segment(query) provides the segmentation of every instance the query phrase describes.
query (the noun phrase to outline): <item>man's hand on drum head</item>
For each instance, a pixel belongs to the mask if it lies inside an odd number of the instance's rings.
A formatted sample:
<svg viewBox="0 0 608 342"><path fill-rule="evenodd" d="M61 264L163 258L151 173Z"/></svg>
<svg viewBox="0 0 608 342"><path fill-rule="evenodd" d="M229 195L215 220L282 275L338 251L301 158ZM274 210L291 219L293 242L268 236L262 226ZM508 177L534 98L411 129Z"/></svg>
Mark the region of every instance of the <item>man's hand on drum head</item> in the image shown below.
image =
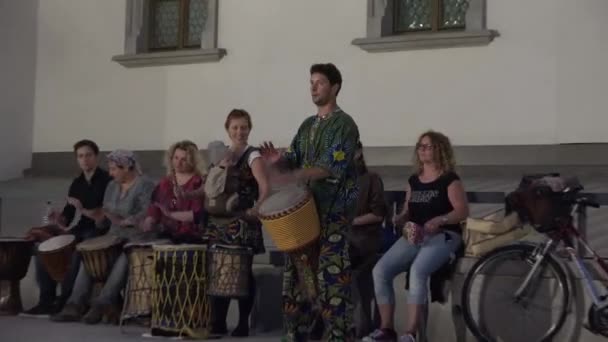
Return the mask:
<svg viewBox="0 0 608 342"><path fill-rule="evenodd" d="M49 237L46 236L50 236L50 235L46 233L40 228L36 227L29 230L24 237L25 240L30 241L44 241L42 240Z"/></svg>
<svg viewBox="0 0 608 342"><path fill-rule="evenodd" d="M256 218L259 217L259 211L258 207L255 206L251 208L246 210L246 215L252 218Z"/></svg>
<svg viewBox="0 0 608 342"><path fill-rule="evenodd" d="M32 241L41 242L51 238L52 237L63 234L65 230L60 227L62 226L58 226L48 225L50 226L36 227L29 230L26 234L24 238L25 240Z"/></svg>
<svg viewBox="0 0 608 342"><path fill-rule="evenodd" d="M276 149L273 144L272 142L264 142L260 147L260 153L265 160L271 164L276 164L281 158L284 151L283 149Z"/></svg>
<svg viewBox="0 0 608 342"><path fill-rule="evenodd" d="M25 240L30 241L34 241L39 242L44 241L52 237L52 235L42 229L36 228L34 228L27 232L24 238Z"/></svg>

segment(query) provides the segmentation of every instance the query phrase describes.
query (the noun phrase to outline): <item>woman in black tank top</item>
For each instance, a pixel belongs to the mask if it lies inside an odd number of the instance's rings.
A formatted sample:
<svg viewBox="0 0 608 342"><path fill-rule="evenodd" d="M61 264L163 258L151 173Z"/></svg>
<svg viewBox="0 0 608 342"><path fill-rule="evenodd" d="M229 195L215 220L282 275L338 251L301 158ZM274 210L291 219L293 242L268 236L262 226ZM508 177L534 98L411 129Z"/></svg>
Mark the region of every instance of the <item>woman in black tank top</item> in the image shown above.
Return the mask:
<svg viewBox="0 0 608 342"><path fill-rule="evenodd" d="M468 206L465 192L458 176L454 171L454 161L453 152L449 139L441 133L430 131L421 135L416 146L414 161L417 171L408 180L404 210L393 218L395 225L413 227L418 227L417 234L420 238L407 240L405 237L399 238L377 263L373 271L375 292L381 319L381 327L368 336L367 341L397 341L397 334L394 329L393 316L395 303L393 285L393 279L399 274L409 270L409 285L406 332L398 341L416 342L415 335L423 307L427 303L428 291L428 283L430 275L451 259L451 255L459 248L462 243L460 223L468 217Z"/></svg>

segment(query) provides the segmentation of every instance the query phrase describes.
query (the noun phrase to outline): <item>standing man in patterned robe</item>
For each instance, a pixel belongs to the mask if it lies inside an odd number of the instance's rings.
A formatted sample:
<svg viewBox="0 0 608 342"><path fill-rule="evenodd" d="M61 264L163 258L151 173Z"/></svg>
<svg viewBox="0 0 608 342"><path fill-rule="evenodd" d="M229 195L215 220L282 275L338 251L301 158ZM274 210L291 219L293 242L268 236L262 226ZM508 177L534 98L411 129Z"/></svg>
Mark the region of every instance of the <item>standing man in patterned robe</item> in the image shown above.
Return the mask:
<svg viewBox="0 0 608 342"><path fill-rule="evenodd" d="M297 275L297 270L291 258L286 258L283 291L283 308L286 326L286 341L302 341L307 339L309 328L313 322L313 313L320 313L326 328L324 341L350 341L355 337L352 321L351 282L351 268L346 235L350 228L356 207L357 191L357 172L354 159L357 144L359 140L359 132L355 121L337 105L336 98L341 88L342 78L338 69L332 64L315 64L310 69L310 88L312 99L317 108L317 113L303 121L287 152L281 153L269 142L263 144L261 151L266 160L280 169L289 169L288 176L282 175L292 181L305 182L309 187L315 199L321 225L317 276L318 288L318 308L313 309L313 305L300 290L301 275Z"/></svg>

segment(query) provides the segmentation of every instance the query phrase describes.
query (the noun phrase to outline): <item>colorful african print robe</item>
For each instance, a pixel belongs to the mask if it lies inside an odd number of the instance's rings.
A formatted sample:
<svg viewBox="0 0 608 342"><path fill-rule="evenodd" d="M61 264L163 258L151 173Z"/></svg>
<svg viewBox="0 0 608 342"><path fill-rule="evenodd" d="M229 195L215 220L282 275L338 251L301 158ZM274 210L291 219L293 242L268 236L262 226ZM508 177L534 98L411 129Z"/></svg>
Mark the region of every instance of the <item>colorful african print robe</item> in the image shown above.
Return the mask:
<svg viewBox="0 0 608 342"><path fill-rule="evenodd" d="M353 339L351 291L351 271L346 234L349 229L355 212L357 199L357 176L354 155L359 137L358 127L349 115L338 108L324 119L317 116L309 117L303 122L285 155L290 168L305 168L318 167L326 170L332 175L325 179L314 181L309 184L315 200L321 224L321 235L319 241L319 254L317 278L319 292L316 303L311 303L302 292L299 283L305 281L298 272L291 258L287 256L284 273L283 300L287 341L305 340L313 319L324 319L326 330L324 341L345 341Z"/></svg>

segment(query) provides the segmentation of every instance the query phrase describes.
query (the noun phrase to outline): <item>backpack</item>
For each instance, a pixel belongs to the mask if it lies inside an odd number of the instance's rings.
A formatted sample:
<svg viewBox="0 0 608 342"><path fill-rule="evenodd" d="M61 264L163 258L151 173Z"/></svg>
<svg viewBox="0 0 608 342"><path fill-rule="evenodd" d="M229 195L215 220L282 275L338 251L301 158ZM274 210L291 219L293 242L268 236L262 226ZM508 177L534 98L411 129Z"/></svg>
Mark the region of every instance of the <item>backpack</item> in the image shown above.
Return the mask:
<svg viewBox="0 0 608 342"><path fill-rule="evenodd" d="M239 198L238 194L240 185L240 176L242 163L246 162L253 148L249 146L235 164L226 167L218 166L212 166L208 173L204 187L205 197L205 209L210 215L217 216L223 216L228 217L234 215L236 210L239 206Z"/></svg>
<svg viewBox="0 0 608 342"><path fill-rule="evenodd" d="M505 203L506 214L516 212L522 222L531 224L539 233L545 233L557 227L561 223L568 221L571 217L572 205L566 198L575 195L583 188L576 178L563 178L557 173L552 174L528 175L524 176L517 189L507 195Z"/></svg>

